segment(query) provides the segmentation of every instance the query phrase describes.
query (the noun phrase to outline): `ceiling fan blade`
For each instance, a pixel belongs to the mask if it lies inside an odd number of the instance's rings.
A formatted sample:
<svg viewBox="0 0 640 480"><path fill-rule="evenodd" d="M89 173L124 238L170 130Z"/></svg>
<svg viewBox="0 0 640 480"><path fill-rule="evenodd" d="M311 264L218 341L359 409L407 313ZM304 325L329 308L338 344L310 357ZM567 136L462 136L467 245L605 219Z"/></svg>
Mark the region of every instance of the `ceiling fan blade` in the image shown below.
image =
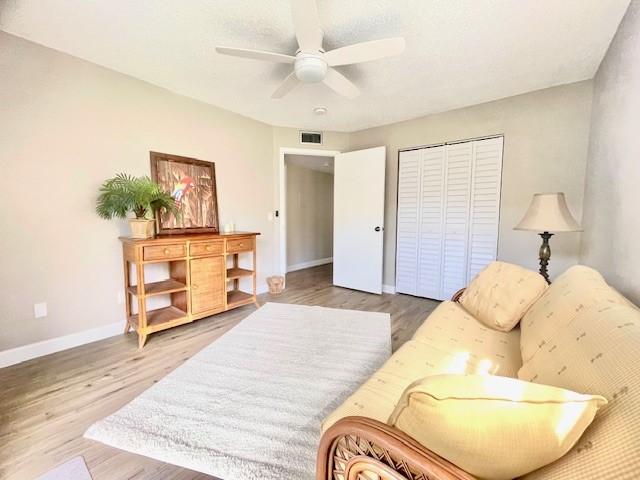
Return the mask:
<svg viewBox="0 0 640 480"><path fill-rule="evenodd" d="M360 94L360 90L349 80L343 75L333 68L329 68L323 82L333 90L338 93L350 99L354 99Z"/></svg>
<svg viewBox="0 0 640 480"><path fill-rule="evenodd" d="M295 62L295 57L288 55L265 51L228 47L216 47L216 51L221 54L252 59L266 61L291 64Z"/></svg>
<svg viewBox="0 0 640 480"><path fill-rule="evenodd" d="M300 83L294 72L287 76L281 84L274 92L271 97L275 99L281 98L292 90Z"/></svg>
<svg viewBox="0 0 640 480"><path fill-rule="evenodd" d="M397 37L359 43L335 49L325 53L324 57L329 66L336 66L352 64L370 61L401 54L405 48L405 38Z"/></svg>
<svg viewBox="0 0 640 480"><path fill-rule="evenodd" d="M320 27L316 0L291 0L293 21L296 37L302 52L314 53L322 48L323 33Z"/></svg>

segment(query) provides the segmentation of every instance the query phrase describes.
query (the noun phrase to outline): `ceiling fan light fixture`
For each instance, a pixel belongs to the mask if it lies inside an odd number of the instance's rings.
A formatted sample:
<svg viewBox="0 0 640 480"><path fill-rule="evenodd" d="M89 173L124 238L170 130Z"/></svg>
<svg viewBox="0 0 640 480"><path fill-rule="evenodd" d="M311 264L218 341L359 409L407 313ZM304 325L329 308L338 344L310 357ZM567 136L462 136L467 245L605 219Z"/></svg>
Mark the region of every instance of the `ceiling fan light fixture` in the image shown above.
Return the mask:
<svg viewBox="0 0 640 480"><path fill-rule="evenodd" d="M323 49L324 32L320 26L316 2L318 0L291 0L294 31L298 45L295 56L279 53L259 50L228 47L216 47L217 52L226 55L285 64L293 64L294 68L271 95L272 99L279 99L291 92L300 83L315 83L322 82L336 93L348 99L355 99L360 93L359 88L344 75L333 67L372 61L401 54L405 48L405 39L400 37L367 41L353 44L327 51Z"/></svg>
<svg viewBox="0 0 640 480"><path fill-rule="evenodd" d="M294 66L296 76L301 82L308 83L314 83L322 81L325 77L327 72L328 66L325 60L321 56L314 54L299 53L297 56Z"/></svg>

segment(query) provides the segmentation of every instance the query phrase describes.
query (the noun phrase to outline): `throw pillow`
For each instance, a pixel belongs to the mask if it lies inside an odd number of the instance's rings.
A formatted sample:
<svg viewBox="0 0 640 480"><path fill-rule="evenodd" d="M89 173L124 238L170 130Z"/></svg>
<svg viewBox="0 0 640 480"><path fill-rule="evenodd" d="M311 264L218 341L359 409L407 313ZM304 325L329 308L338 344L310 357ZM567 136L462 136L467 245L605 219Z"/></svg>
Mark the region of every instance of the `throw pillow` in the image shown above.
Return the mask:
<svg viewBox="0 0 640 480"><path fill-rule="evenodd" d="M595 395L584 395L560 388L531 383L512 378L486 375L436 375L419 380L406 388L388 423L405 432L427 448L475 476L496 480L511 479L525 474L552 462L564 455L576 442L593 419L598 409L607 403L606 398Z"/></svg>
<svg viewBox="0 0 640 480"><path fill-rule="evenodd" d="M502 331L509 331L515 327L529 308L547 290L547 284L543 277L538 273L513 264L502 262L492 262L474 278L461 297L459 303L470 313L484 324L491 328Z"/></svg>

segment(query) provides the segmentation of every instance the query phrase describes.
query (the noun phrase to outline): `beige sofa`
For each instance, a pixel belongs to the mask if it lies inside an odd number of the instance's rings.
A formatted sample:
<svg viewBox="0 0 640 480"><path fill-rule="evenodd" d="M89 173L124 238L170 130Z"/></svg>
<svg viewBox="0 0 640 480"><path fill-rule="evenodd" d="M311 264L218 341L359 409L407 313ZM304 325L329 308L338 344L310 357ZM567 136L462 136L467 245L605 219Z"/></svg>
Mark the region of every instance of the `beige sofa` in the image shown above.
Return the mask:
<svg viewBox="0 0 640 480"><path fill-rule="evenodd" d="M317 480L347 480L367 479L400 480L470 479L474 477L437 455L402 431L386 424L404 390L417 379L442 373L499 375L603 396L609 401L573 448L558 460L525 476L527 480L550 479L640 479L640 311L607 284L597 271L576 265L563 274L531 305L527 305L519 326L507 332L495 330L481 323L455 301L444 301L425 321L410 341L404 344L380 369L323 422L323 438L318 453Z"/></svg>

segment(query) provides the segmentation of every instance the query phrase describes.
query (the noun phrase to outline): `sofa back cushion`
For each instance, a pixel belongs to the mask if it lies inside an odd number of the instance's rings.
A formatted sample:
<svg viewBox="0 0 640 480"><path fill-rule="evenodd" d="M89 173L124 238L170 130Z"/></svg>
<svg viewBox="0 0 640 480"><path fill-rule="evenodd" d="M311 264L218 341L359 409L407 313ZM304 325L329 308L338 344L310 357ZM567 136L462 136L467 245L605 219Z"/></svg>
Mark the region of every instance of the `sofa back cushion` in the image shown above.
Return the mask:
<svg viewBox="0 0 640 480"><path fill-rule="evenodd" d="M628 304L625 298L609 286L597 271L586 266L578 265L570 268L556 279L551 285L525 314L521 322L521 350L523 362L527 362L550 342L554 335L559 329L573 321L577 314L584 309L596 304L604 303L615 304Z"/></svg>
<svg viewBox="0 0 640 480"><path fill-rule="evenodd" d="M559 460L527 476L527 480L557 479L608 480L636 479L640 472L640 311L633 307L605 302L581 309L572 322L561 327L552 340L521 368L518 375L523 380L601 395L609 400L609 405L605 406L573 449Z"/></svg>
<svg viewBox="0 0 640 480"><path fill-rule="evenodd" d="M561 457L572 447L593 419L597 410L607 402L602 396L585 395L564 389L531 383L505 377L486 375L436 375L419 380L406 389L388 422L403 431L431 450L475 476L497 480L510 479L528 473Z"/></svg>
<svg viewBox="0 0 640 480"><path fill-rule="evenodd" d="M508 332L494 330L479 322L459 304L451 301L444 301L434 310L413 335L413 340L428 344L451 355L455 360L447 371L442 371L438 373L464 373L472 370L461 372L454 370L457 366L476 364L481 372L501 376L516 377L518 371L522 365L520 351L520 330L516 328Z"/></svg>
<svg viewBox="0 0 640 480"><path fill-rule="evenodd" d="M535 272L516 265L503 262L492 262L474 278L461 297L459 303L479 321L491 328L502 331L509 331L515 327L529 308L547 289L547 284L542 276Z"/></svg>

